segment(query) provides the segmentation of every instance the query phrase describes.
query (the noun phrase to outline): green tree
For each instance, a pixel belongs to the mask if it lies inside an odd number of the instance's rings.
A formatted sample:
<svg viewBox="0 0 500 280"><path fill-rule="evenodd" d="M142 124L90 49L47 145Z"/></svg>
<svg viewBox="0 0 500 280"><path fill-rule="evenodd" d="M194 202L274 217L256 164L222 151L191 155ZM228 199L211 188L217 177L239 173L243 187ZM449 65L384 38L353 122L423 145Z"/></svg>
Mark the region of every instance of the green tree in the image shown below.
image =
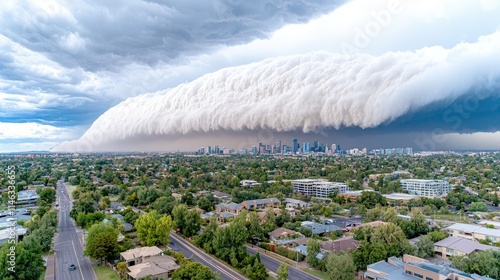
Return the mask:
<svg viewBox="0 0 500 280"><path fill-rule="evenodd" d="M313 239L309 240L306 244L307 252L306 262L312 267L317 268L319 265L319 259L317 258L317 254L320 253L320 246L319 242Z"/></svg>
<svg viewBox="0 0 500 280"><path fill-rule="evenodd" d="M428 258L433 256L434 254L434 243L431 237L427 235L423 236L421 236L418 241L414 244L415 249L415 253L414 253L417 257L424 258Z"/></svg>
<svg viewBox="0 0 500 280"><path fill-rule="evenodd" d="M172 280L214 280L216 279L214 275L211 270L207 267L198 262L190 262L177 269L172 275Z"/></svg>
<svg viewBox="0 0 500 280"><path fill-rule="evenodd" d="M260 256L258 251L254 257L254 259L253 263L248 265L246 269L246 274L250 280L256 280L267 279L268 275L267 271L264 265L260 260Z"/></svg>
<svg viewBox="0 0 500 280"><path fill-rule="evenodd" d="M118 264L117 262L116 268L119 273L119 274L122 279L125 279L126 275L125 273L127 270L127 264L124 262L119 262Z"/></svg>
<svg viewBox="0 0 500 280"><path fill-rule="evenodd" d="M198 207L206 211L207 212L212 211L214 207L213 208L213 204L208 198L204 197L201 197L198 201Z"/></svg>
<svg viewBox="0 0 500 280"><path fill-rule="evenodd" d="M387 202L385 198L380 194L374 191L363 191L360 197L357 198L356 203L359 205L363 205L368 209L370 209L374 208L378 203L382 206L388 205L387 204Z"/></svg>
<svg viewBox="0 0 500 280"><path fill-rule="evenodd" d="M472 202L469 207L469 211L472 212L487 212L488 210L487 205L483 202Z"/></svg>
<svg viewBox="0 0 500 280"><path fill-rule="evenodd" d="M448 234L446 232L440 231L432 231L427 234L432 240L434 243L444 239L448 237Z"/></svg>
<svg viewBox="0 0 500 280"><path fill-rule="evenodd" d="M44 204L48 205L52 204L55 200L56 195L56 191L52 188L46 188L42 190L40 194L40 199Z"/></svg>
<svg viewBox="0 0 500 280"><path fill-rule="evenodd" d="M152 210L139 216L139 217L135 223L135 227L137 231L137 237L147 246L162 245L169 244L169 234L173 224L171 217L167 215L161 215L156 212L156 210Z"/></svg>
<svg viewBox="0 0 500 280"><path fill-rule="evenodd" d="M351 280L355 279L356 267L352 258L350 254L346 253L341 253L339 254L327 254L325 266L330 279L333 280Z"/></svg>
<svg viewBox="0 0 500 280"><path fill-rule="evenodd" d="M106 260L110 261L114 259L118 252L118 246L117 241L118 235L118 231L114 229L111 223L101 222L90 227L88 233L87 242L85 250L85 254L91 257L100 261Z"/></svg>
<svg viewBox="0 0 500 280"><path fill-rule="evenodd" d="M249 235L249 239L256 238L263 239L264 235L263 229L259 222L259 218L257 212L252 211L254 212L250 212L250 216L249 221L247 224L248 231Z"/></svg>
<svg viewBox="0 0 500 280"><path fill-rule="evenodd" d="M38 279L45 269L43 260L41 254L41 248L35 243L28 244L24 241L22 241L13 246L6 242L1 245L0 250L0 279L5 280L27 280ZM15 254L15 261L11 264L10 255ZM15 247L15 250L11 251L11 247Z"/></svg>
<svg viewBox="0 0 500 280"><path fill-rule="evenodd" d="M288 278L288 264L284 262L282 262L277 271L278 280L287 280Z"/></svg>
<svg viewBox="0 0 500 280"><path fill-rule="evenodd" d="M180 231L183 235L187 237L191 237L198 234L201 226L201 218L198 212L193 210L189 210L185 204L181 204L174 207L172 212L174 224L176 229Z"/></svg>

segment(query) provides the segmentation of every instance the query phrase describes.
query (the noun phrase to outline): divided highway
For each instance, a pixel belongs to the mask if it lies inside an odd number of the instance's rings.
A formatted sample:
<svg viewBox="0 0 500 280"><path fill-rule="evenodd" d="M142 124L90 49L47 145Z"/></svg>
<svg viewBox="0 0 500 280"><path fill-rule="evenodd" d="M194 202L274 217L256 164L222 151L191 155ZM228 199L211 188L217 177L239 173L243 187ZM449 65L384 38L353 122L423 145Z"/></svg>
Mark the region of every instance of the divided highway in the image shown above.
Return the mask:
<svg viewBox="0 0 500 280"><path fill-rule="evenodd" d="M81 241L76 231L76 226L69 216L72 206L71 200L68 193L63 180L59 180L57 183L57 199L59 206L58 221L58 231L55 243L55 260L56 264L55 275L57 280L97 280L89 259L83 255L83 249ZM72 264L76 265L76 270L69 271L69 266Z"/></svg>
<svg viewBox="0 0 500 280"><path fill-rule="evenodd" d="M175 251L181 252L187 258L193 257L193 260L201 263L204 265L209 267L212 271L216 271L220 273L222 280L246 280L246 278L231 268L212 257L188 242L181 237L175 233L171 232L170 237L171 242L170 247Z"/></svg>
<svg viewBox="0 0 500 280"><path fill-rule="evenodd" d="M320 280L320 278L318 278L301 270L289 265L288 274L288 280ZM261 253L260 252L260 257L261 261L269 271L276 273L278 269L282 262L275 259L265 254ZM254 255L257 251L257 249L247 247L247 252L252 255Z"/></svg>

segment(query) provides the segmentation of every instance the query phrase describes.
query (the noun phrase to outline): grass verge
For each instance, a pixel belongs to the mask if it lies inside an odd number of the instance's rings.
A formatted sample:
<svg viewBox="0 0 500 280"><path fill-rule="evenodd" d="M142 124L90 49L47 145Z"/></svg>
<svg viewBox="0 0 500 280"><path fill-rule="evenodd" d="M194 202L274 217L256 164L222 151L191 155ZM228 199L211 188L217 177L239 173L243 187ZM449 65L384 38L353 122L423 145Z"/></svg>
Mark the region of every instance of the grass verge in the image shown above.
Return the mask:
<svg viewBox="0 0 500 280"><path fill-rule="evenodd" d="M94 271L96 275L98 280L119 280L119 277L117 273L109 267L107 266L94 266Z"/></svg>
<svg viewBox="0 0 500 280"><path fill-rule="evenodd" d="M328 280L330 279L327 274L327 273L322 271L310 269L311 268L304 268L303 270L308 273L313 275L321 279Z"/></svg>

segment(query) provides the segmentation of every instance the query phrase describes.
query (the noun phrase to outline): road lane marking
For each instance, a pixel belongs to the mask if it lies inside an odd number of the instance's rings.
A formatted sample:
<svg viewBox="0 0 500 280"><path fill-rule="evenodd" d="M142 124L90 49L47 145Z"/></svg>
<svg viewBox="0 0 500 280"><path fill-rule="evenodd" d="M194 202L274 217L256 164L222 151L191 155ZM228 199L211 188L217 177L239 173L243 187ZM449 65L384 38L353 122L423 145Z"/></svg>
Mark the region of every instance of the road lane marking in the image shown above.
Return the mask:
<svg viewBox="0 0 500 280"><path fill-rule="evenodd" d="M80 272L83 280L85 279L83 275L83 274L80 263L79 262L79 261L76 251L73 240L71 242L73 246L74 251L77 261L78 265L78 269Z"/></svg>
<svg viewBox="0 0 500 280"><path fill-rule="evenodd" d="M172 235L171 237L177 241L177 242L182 243L186 246L187 249L196 255L201 259L212 265L216 268L218 269L231 279L235 279L238 280L240 276L238 275L237 277L231 274L234 273L229 269L222 266L220 266L224 264L220 263L220 265L217 260L209 258L209 259L201 253L198 252L194 249L189 246L194 246L181 238L177 238L177 237ZM199 248L194 247L197 249Z"/></svg>

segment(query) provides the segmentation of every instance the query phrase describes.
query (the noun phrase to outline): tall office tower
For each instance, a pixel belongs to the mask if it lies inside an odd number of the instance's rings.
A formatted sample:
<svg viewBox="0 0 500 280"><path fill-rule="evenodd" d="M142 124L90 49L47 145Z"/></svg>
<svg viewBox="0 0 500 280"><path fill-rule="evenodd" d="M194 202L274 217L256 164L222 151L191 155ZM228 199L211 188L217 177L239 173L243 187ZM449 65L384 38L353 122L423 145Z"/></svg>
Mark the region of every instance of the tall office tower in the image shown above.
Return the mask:
<svg viewBox="0 0 500 280"><path fill-rule="evenodd" d="M320 143L319 145L318 152L323 152L324 154L325 150L325 144L324 143Z"/></svg>
<svg viewBox="0 0 500 280"><path fill-rule="evenodd" d="M303 149L302 148L303 153L309 153L310 151L310 143L308 142L304 142L302 147Z"/></svg>
<svg viewBox="0 0 500 280"><path fill-rule="evenodd" d="M275 155L276 154L281 154L282 152L281 144L281 140L278 140L276 143Z"/></svg>
<svg viewBox="0 0 500 280"><path fill-rule="evenodd" d="M264 150L265 146L260 142L259 141L258 148L258 154L264 154Z"/></svg>
<svg viewBox="0 0 500 280"><path fill-rule="evenodd" d="M219 146L217 145L215 145L214 148L214 154L219 154L220 152Z"/></svg>
<svg viewBox="0 0 500 280"><path fill-rule="evenodd" d="M407 147L406 149L405 147L405 154L412 155L413 155L413 149L411 147Z"/></svg>
<svg viewBox="0 0 500 280"><path fill-rule="evenodd" d="M337 148L337 145L336 144L332 144L331 147L332 154L333 153L335 153Z"/></svg>
<svg viewBox="0 0 500 280"><path fill-rule="evenodd" d="M313 146L311 150L314 152L318 152L319 146L319 142L315 140L313 143Z"/></svg>
<svg viewBox="0 0 500 280"><path fill-rule="evenodd" d="M207 154L211 154L212 151L211 146L207 146L206 151Z"/></svg>
<svg viewBox="0 0 500 280"><path fill-rule="evenodd" d="M283 146L284 152L286 154L292 153L291 152L291 147L290 147L286 145Z"/></svg>
<svg viewBox="0 0 500 280"><path fill-rule="evenodd" d="M298 140L295 138L292 139L291 152L295 154L298 150Z"/></svg>
<svg viewBox="0 0 500 280"><path fill-rule="evenodd" d="M203 147L202 146L199 150L199 154L204 154L205 152L205 148Z"/></svg>
<svg viewBox="0 0 500 280"><path fill-rule="evenodd" d="M257 153L257 149L255 145L251 147L251 151L252 155L256 155Z"/></svg>

